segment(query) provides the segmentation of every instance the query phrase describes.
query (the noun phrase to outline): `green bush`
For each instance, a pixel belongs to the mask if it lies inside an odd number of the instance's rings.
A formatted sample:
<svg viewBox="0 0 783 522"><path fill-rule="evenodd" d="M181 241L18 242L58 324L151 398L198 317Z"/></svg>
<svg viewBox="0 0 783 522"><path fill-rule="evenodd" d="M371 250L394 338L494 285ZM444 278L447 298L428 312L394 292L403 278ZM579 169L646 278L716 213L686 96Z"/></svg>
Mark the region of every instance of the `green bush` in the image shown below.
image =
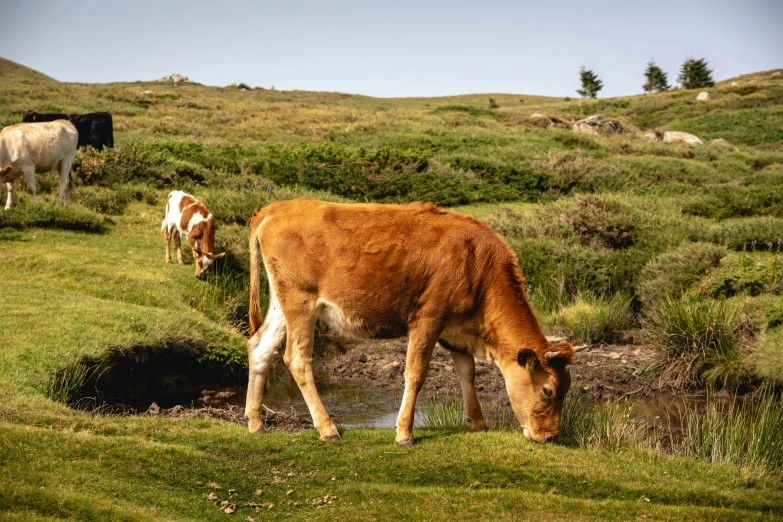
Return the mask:
<svg viewBox="0 0 783 522"><path fill-rule="evenodd" d="M432 114L455 112L464 113L476 117L486 117L486 116L494 118L496 117L496 113L491 110L471 106L457 105L443 105L432 110Z"/></svg>
<svg viewBox="0 0 783 522"><path fill-rule="evenodd" d="M122 214L127 206L127 201L121 201L117 192L109 188L97 186L84 186L75 191L73 199L74 201L95 212L103 214L116 215Z"/></svg>
<svg viewBox="0 0 783 522"><path fill-rule="evenodd" d="M553 314L554 325L563 330L574 340L579 343L605 343L610 344L619 342L622 338L625 331L634 327L635 323L629 300L625 299L620 293L608 298L598 298L584 294L579 294L573 302Z"/></svg>
<svg viewBox="0 0 783 522"><path fill-rule="evenodd" d="M783 299L781 299L771 308L767 309L765 312L765 317L767 321L767 325L768 329L774 329L782 325L783 325Z"/></svg>
<svg viewBox="0 0 783 522"><path fill-rule="evenodd" d="M752 187L715 186L713 187L703 187L704 195L684 206L683 212L692 215L717 219L725 219L733 217L754 216L776 216L783 217L783 187L779 186L759 188Z"/></svg>
<svg viewBox="0 0 783 522"><path fill-rule="evenodd" d="M750 217L739 219L728 219L714 226L706 235L706 239L714 243L720 244L735 250L751 249L758 250L771 250L780 251L783 246L783 219L775 217Z"/></svg>
<svg viewBox="0 0 783 522"><path fill-rule="evenodd" d="M766 256L766 263L758 263L755 257L744 251L738 258L711 272L704 282L695 289L695 294L701 296L716 297L731 297L739 294L758 295L764 292L779 292L783 287L783 265L778 254L759 254Z"/></svg>
<svg viewBox="0 0 783 522"><path fill-rule="evenodd" d="M660 383L677 388L705 384L718 384L738 386L748 379L747 367L739 363L745 355L748 337L752 330L739 307L721 300L695 301L685 299L667 299L649 308L642 324L646 328L651 345L657 352L655 360L650 368L660 375Z"/></svg>
<svg viewBox="0 0 783 522"><path fill-rule="evenodd" d="M631 209L624 204L608 197L596 196L582 196L576 198L576 208L563 214L564 220L571 226L583 245L600 248L620 249L634 245L634 234L636 226Z"/></svg>
<svg viewBox="0 0 783 522"><path fill-rule="evenodd" d="M94 232L101 232L106 229L108 222L105 217L74 202L67 207L62 207L53 202L43 202L35 205L30 202L20 202L12 208L0 213L0 229L7 227L17 229L33 227L56 228Z"/></svg>
<svg viewBox="0 0 783 522"><path fill-rule="evenodd" d="M661 254L645 265L640 274L637 286L637 293L645 306L650 306L668 298L677 299L711 270L718 266L725 253L725 248L705 243L684 243L677 248L671 251Z"/></svg>

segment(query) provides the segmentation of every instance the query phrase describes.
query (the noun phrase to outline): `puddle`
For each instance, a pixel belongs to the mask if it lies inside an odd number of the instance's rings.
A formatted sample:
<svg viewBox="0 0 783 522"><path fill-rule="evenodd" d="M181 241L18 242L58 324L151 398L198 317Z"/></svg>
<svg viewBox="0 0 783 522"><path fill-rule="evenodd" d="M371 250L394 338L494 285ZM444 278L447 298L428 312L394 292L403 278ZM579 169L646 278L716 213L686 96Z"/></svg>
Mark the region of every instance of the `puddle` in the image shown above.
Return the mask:
<svg viewBox="0 0 783 522"><path fill-rule="evenodd" d="M348 428L356 427L395 428L402 391L390 390L375 389L346 384L334 384L329 382L327 375L315 373L315 377L317 389L328 412L338 425ZM247 386L231 386L229 387L207 387L200 390L172 394L155 401L162 408L169 408L179 405L197 407L208 406L214 408L245 407ZM286 371L281 371L271 376L264 395L263 404L271 410L278 412L289 412L293 410L299 417L310 419L309 410L293 377Z"/></svg>

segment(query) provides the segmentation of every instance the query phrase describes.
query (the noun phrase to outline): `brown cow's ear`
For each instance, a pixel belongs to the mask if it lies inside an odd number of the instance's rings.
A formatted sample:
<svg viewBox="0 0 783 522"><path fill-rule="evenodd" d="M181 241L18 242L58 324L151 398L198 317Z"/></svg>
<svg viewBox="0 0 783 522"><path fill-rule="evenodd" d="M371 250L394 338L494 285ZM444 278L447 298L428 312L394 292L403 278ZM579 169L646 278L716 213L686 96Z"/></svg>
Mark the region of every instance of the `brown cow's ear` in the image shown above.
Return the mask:
<svg viewBox="0 0 783 522"><path fill-rule="evenodd" d="M522 349L518 354L517 358L518 362L521 366L525 366L529 371L533 371L538 363L538 359L537 355L534 350L530 349Z"/></svg>
<svg viewBox="0 0 783 522"><path fill-rule="evenodd" d="M566 341L562 341L549 346L544 354L544 359L550 364L559 363L564 365L571 364L575 351L572 345Z"/></svg>
<svg viewBox="0 0 783 522"><path fill-rule="evenodd" d="M222 258L225 256L225 253L217 254L217 255L209 253L206 254L206 255L209 259L214 260Z"/></svg>

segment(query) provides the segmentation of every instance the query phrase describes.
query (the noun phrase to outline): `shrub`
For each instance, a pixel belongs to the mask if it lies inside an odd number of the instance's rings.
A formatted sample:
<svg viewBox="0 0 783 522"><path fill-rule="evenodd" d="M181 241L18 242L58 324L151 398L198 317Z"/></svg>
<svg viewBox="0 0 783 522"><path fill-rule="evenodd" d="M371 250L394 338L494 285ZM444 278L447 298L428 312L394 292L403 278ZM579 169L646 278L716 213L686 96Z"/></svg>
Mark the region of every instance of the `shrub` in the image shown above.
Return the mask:
<svg viewBox="0 0 783 522"><path fill-rule="evenodd" d="M765 311L765 317L767 321L767 325L768 329L773 329L783 325L783 299L781 299L771 308Z"/></svg>
<svg viewBox="0 0 783 522"><path fill-rule="evenodd" d="M766 264L757 263L754 256L744 252L736 260L713 271L704 282L695 289L696 295L712 297L730 297L740 294L758 295L765 291L772 292L780 291L783 280L783 268L778 254L768 255Z"/></svg>
<svg viewBox="0 0 783 522"><path fill-rule="evenodd" d="M80 188L75 192L73 200L78 203L91 210L102 214L115 215L121 214L127 206L127 201L122 201L117 192L109 188L96 186L85 186Z"/></svg>
<svg viewBox="0 0 783 522"><path fill-rule="evenodd" d="M576 199L576 208L563 214L563 219L571 226L583 245L599 248L608 248L615 249L626 248L634 244L634 233L636 225L630 208L616 200L607 197L591 196L583 196Z"/></svg>
<svg viewBox="0 0 783 522"><path fill-rule="evenodd" d="M683 213L704 217L719 219L725 219L733 217L754 216L783 216L783 187L779 186L761 189L753 187L740 187L719 186L702 189L707 193L683 207Z"/></svg>
<svg viewBox="0 0 783 522"><path fill-rule="evenodd" d="M763 379L770 380L778 386L783 386L783 330L777 326L773 328L771 326L764 334L760 336L759 341L754 347L747 359L747 363L756 377Z"/></svg>
<svg viewBox="0 0 783 522"><path fill-rule="evenodd" d="M434 114L452 112L460 112L468 114L475 117L486 116L495 117L495 113L490 110L471 106L457 105L445 105L436 108L431 112Z"/></svg>
<svg viewBox="0 0 783 522"><path fill-rule="evenodd" d="M735 362L744 355L750 328L738 307L723 301L695 301L684 299L673 300L667 299L649 308L642 324L646 328L650 343L657 353L651 369L659 374L661 383L677 388L703 384L716 384L718 379L726 382L745 379L746 375L738 375L733 379L721 373L720 368ZM705 372L714 368L711 378L705 380ZM733 366L734 371L740 367Z"/></svg>
<svg viewBox="0 0 783 522"><path fill-rule="evenodd" d="M751 249L758 250L773 250L780 251L783 246L783 219L774 217L750 217L739 219L729 219L714 226L706 235L706 239L714 243L721 244L735 250Z"/></svg>
<svg viewBox="0 0 783 522"><path fill-rule="evenodd" d="M641 272L637 289L637 293L645 306L650 306L668 298L674 299L678 298L701 278L712 269L718 266L720 261L725 256L725 249L717 246L705 243L684 243L674 250L661 254L646 265Z"/></svg>
<svg viewBox="0 0 783 522"><path fill-rule="evenodd" d="M577 343L615 343L621 340L624 332L634 326L634 317L630 307L630 301L617 294L609 298L597 298L589 295L581 294L576 297L573 303L564 307L552 315L556 326L566 331Z"/></svg>
<svg viewBox="0 0 783 522"><path fill-rule="evenodd" d="M10 209L0 213L0 229L7 227L18 229L33 227L56 228L94 232L101 232L105 230L108 222L103 216L78 204L74 203L66 207L62 207L53 202L43 202L35 205L30 202L21 202Z"/></svg>

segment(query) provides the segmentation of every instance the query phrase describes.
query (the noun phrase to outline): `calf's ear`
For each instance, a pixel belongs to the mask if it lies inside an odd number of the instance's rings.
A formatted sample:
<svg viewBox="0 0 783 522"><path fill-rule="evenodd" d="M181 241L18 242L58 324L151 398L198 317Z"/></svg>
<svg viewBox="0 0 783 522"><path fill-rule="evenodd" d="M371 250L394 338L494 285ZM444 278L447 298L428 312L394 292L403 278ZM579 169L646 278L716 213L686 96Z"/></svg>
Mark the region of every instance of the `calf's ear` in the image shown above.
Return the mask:
<svg viewBox="0 0 783 522"><path fill-rule="evenodd" d="M14 170L12 166L8 166L0 170L0 182L5 183L9 183L22 176L23 172L20 170Z"/></svg>
<svg viewBox="0 0 783 522"><path fill-rule="evenodd" d="M537 355L535 351L531 349L524 349L520 351L519 350L517 359L519 364L526 367L528 371L533 371L538 363L539 364Z"/></svg>
<svg viewBox="0 0 783 522"><path fill-rule="evenodd" d="M214 260L222 258L225 256L225 253L218 254L216 255L209 253L206 254L206 255L209 259Z"/></svg>

